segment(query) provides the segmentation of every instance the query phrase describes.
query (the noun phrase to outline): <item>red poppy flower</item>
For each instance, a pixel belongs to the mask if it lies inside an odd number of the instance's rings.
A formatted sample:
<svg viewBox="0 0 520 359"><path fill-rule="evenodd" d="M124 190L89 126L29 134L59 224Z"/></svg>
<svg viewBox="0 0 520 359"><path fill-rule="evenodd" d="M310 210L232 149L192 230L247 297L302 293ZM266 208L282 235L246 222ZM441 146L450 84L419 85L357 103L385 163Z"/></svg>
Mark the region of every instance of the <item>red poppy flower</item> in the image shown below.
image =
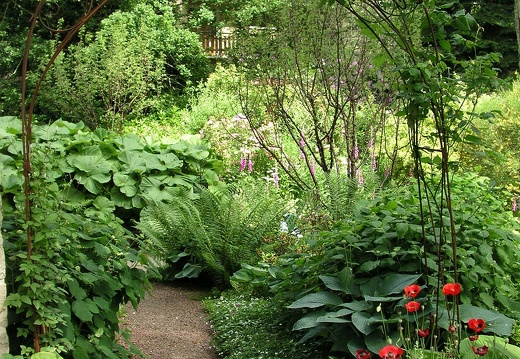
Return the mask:
<svg viewBox="0 0 520 359"><path fill-rule="evenodd" d="M443 286L442 290L445 296L455 296L461 293L461 285L458 283L448 283Z"/></svg>
<svg viewBox="0 0 520 359"><path fill-rule="evenodd" d="M420 292L420 288L417 284L413 284L405 287L404 290L406 296L411 298L415 298L419 293Z"/></svg>
<svg viewBox="0 0 520 359"><path fill-rule="evenodd" d="M356 359L369 359L371 358L371 354L368 350L364 349L357 349L356 352Z"/></svg>
<svg viewBox="0 0 520 359"><path fill-rule="evenodd" d="M482 331L485 327L485 322L483 319L477 318L479 319L471 318L468 322L468 327L476 333L478 333Z"/></svg>
<svg viewBox="0 0 520 359"><path fill-rule="evenodd" d="M417 329L418 336L424 338L428 336L429 334L429 329L427 328L423 329Z"/></svg>
<svg viewBox="0 0 520 359"><path fill-rule="evenodd" d="M487 346L477 347L472 346L472 348L473 352L477 355L482 356L486 355L488 352L488 348Z"/></svg>
<svg viewBox="0 0 520 359"><path fill-rule="evenodd" d="M417 311L421 306L422 305L418 302L416 301L411 301L407 303L406 302L405 307L409 313L412 313Z"/></svg>
<svg viewBox="0 0 520 359"><path fill-rule="evenodd" d="M468 339L471 341L476 341L479 337L479 335L474 335L472 336L468 336Z"/></svg>
<svg viewBox="0 0 520 359"><path fill-rule="evenodd" d="M393 345L389 345L384 347L379 351L379 355L381 359L400 359L403 354L403 350L400 348Z"/></svg>

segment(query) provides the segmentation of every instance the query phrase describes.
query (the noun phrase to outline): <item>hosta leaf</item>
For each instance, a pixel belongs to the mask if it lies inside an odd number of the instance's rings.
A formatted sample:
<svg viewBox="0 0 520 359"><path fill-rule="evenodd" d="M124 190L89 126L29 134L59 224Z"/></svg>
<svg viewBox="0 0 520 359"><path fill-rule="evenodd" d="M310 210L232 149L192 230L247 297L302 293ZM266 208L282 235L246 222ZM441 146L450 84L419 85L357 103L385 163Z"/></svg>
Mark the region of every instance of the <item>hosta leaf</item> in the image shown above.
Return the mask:
<svg viewBox="0 0 520 359"><path fill-rule="evenodd" d="M175 278L195 278L199 276L199 275L202 271L202 267L198 265L195 265L190 263L186 263L182 270L175 275Z"/></svg>
<svg viewBox="0 0 520 359"><path fill-rule="evenodd" d="M303 317L298 320L293 326L292 330L298 330L312 328L318 325L320 323L317 323L317 319L323 316L327 312L324 310L319 310L321 311L316 311L309 313Z"/></svg>
<svg viewBox="0 0 520 359"><path fill-rule="evenodd" d="M377 318L376 317L372 317L369 313L365 312L356 312L352 314L352 322L357 329L363 334L367 335L374 331L377 328L374 324L381 321L381 317Z"/></svg>
<svg viewBox="0 0 520 359"><path fill-rule="evenodd" d="M299 299L287 307L294 309L299 308L315 308L320 307L325 305L330 306L335 306L343 303L342 299L337 295L333 293L322 291L324 292L311 293Z"/></svg>
<svg viewBox="0 0 520 359"><path fill-rule="evenodd" d="M467 322L472 318L482 318L486 323L485 327L484 332L489 333L493 333L497 335L507 337L511 335L512 329L515 321L498 312L466 304L459 305L460 318L463 322Z"/></svg>
<svg viewBox="0 0 520 359"><path fill-rule="evenodd" d="M463 339L460 344L460 352L462 355L462 359L471 359L476 357L471 347L474 346L488 346L488 352L484 357L495 358L520 358L520 347L507 343L505 339L495 336L479 335L479 339L475 342L471 342L467 337Z"/></svg>
<svg viewBox="0 0 520 359"><path fill-rule="evenodd" d="M343 307L348 308L354 311L359 311L368 310L373 307L373 304L369 302L363 301L355 301L351 302L343 303L339 306Z"/></svg>
<svg viewBox="0 0 520 359"><path fill-rule="evenodd" d="M350 294L350 291L348 285L345 285L340 279L340 278L333 276L320 275L319 277L325 285L328 288L332 290L339 291L349 294Z"/></svg>
<svg viewBox="0 0 520 359"><path fill-rule="evenodd" d="M317 320L318 323L349 323L352 321L335 315L335 313L327 313L326 315L320 316Z"/></svg>
<svg viewBox="0 0 520 359"><path fill-rule="evenodd" d="M379 287L378 294L382 296L398 293L403 293L404 287L412 284L416 282L421 276L421 274L393 274L386 276Z"/></svg>

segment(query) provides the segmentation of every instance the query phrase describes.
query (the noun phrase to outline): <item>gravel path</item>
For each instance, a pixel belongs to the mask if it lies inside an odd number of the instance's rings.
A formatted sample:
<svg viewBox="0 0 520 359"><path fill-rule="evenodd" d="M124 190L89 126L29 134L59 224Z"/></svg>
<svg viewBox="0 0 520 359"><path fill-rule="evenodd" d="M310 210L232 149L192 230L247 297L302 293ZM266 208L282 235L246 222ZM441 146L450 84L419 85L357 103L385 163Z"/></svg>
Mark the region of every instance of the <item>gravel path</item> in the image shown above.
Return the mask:
<svg viewBox="0 0 520 359"><path fill-rule="evenodd" d="M204 310L200 301L204 292L200 289L186 285L158 283L154 283L151 295L147 295L141 302L136 312L131 305L127 306L127 315L125 319L125 326L131 330L131 340L141 351L152 359L218 359L210 343L211 339L211 329L206 320L207 315Z"/></svg>

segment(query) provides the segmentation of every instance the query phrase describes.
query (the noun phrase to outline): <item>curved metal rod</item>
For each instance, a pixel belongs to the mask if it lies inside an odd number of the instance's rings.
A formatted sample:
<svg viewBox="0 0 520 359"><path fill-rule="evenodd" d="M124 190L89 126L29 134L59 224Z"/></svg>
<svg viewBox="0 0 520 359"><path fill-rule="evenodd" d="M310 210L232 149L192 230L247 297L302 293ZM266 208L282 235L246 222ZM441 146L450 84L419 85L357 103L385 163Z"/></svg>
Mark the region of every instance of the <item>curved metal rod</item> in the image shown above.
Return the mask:
<svg viewBox="0 0 520 359"><path fill-rule="evenodd" d="M26 105L28 59L32 40L37 21L41 20L40 14L47 0L40 0L31 18L22 63L22 82L21 86L22 96L22 106L21 110L22 124L23 166L25 205L25 222L29 224L32 218L31 211L31 196L32 190L30 181L31 177L31 165L32 117L37 96L42 83L48 71L60 53L81 28L100 8L106 4L109 0L103 0L94 8L90 7L88 12L67 30L62 30L67 34L54 52L44 69L33 91L28 111ZM34 348L35 352L40 352L40 337L41 327L38 325L34 325ZM31 226L27 226L27 260L31 261L32 239L32 230ZM92 6L94 0L89 0ZM60 32L56 28L54 32Z"/></svg>

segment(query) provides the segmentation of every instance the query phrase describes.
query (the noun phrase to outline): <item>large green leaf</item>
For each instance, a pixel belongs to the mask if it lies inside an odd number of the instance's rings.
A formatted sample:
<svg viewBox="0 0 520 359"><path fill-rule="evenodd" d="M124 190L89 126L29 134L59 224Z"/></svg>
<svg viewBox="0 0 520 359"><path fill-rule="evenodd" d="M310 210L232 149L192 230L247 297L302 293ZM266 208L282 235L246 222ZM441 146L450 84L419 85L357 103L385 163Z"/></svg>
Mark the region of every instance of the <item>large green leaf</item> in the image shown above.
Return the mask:
<svg viewBox="0 0 520 359"><path fill-rule="evenodd" d="M363 294L374 296L385 296L398 293L403 293L404 287L412 284L416 282L421 276L421 274L391 274L386 276L379 281L376 288L372 288L374 289L373 293L365 292ZM370 283L373 285L374 283Z"/></svg>
<svg viewBox="0 0 520 359"><path fill-rule="evenodd" d="M461 321L468 322L472 318L481 318L486 322L486 326L483 332L492 333L501 336L507 337L511 335L512 329L515 321L498 312L465 304L459 306L460 317Z"/></svg>
<svg viewBox="0 0 520 359"><path fill-rule="evenodd" d="M203 268L199 265L192 264L190 263L186 263L181 271L176 274L174 278L197 278L200 274L201 273Z"/></svg>
<svg viewBox="0 0 520 359"><path fill-rule="evenodd" d="M326 314L326 310L322 310L318 311L314 311L307 314L294 323L292 330L298 330L307 329L315 327L320 324L317 322L318 318L319 318Z"/></svg>
<svg viewBox="0 0 520 359"><path fill-rule="evenodd" d="M21 134L22 132L22 123L20 119L16 117L10 116L2 116L4 117L0 117L0 138L5 137L10 137L10 135L14 135Z"/></svg>
<svg viewBox="0 0 520 359"><path fill-rule="evenodd" d="M156 201L171 200L173 197L174 190L170 187L164 184L161 176L148 176L143 178L140 185L140 190L143 196L148 200Z"/></svg>
<svg viewBox="0 0 520 359"><path fill-rule="evenodd" d="M32 354L30 358L31 359L61 359L63 358L59 355L55 353L51 352L37 352L39 353Z"/></svg>
<svg viewBox="0 0 520 359"><path fill-rule="evenodd" d="M353 286L352 286L350 281L347 281L340 276L336 276L320 275L319 277L322 281L326 287L332 290L339 291L348 294L353 294Z"/></svg>
<svg viewBox="0 0 520 359"><path fill-rule="evenodd" d="M337 295L331 292L321 291L323 292L311 293L297 300L287 307L292 309L303 308L315 308L323 306L335 306L343 303L342 299Z"/></svg>
<svg viewBox="0 0 520 359"><path fill-rule="evenodd" d="M99 149L94 148L88 151L91 154L74 154L67 157L67 162L78 170L74 177L79 183L85 186L88 191L94 194L98 194L101 190L102 186L101 184L109 182L111 179L111 163L102 156Z"/></svg>
<svg viewBox="0 0 520 359"><path fill-rule="evenodd" d="M122 151L118 156L119 160L127 166L124 169L125 172L134 173L142 173L146 172L147 165L145 160L143 157L141 152L133 151Z"/></svg>
<svg viewBox="0 0 520 359"><path fill-rule="evenodd" d="M356 312L352 314L352 322L357 329L363 334L367 335L374 331L378 327L373 324L377 323L382 322L381 316L373 316L366 312Z"/></svg>
<svg viewBox="0 0 520 359"><path fill-rule="evenodd" d="M85 289L81 288L77 280L73 278L67 282L67 283L72 296L78 300L81 300L85 299L87 295Z"/></svg>
<svg viewBox="0 0 520 359"><path fill-rule="evenodd" d="M86 302L82 300L77 300L73 302L72 306L72 310L75 315L83 322L91 322L93 317L91 312L89 311L88 306Z"/></svg>
<svg viewBox="0 0 520 359"><path fill-rule="evenodd" d="M142 156L145 161L146 167L149 170L167 171L169 170L180 169L184 163L173 153L153 154L145 152L143 152Z"/></svg>
<svg viewBox="0 0 520 359"><path fill-rule="evenodd" d="M144 146L138 136L134 134L128 134L123 136L122 136L115 139L114 142L118 145L120 150L124 151L143 150Z"/></svg>
<svg viewBox="0 0 520 359"><path fill-rule="evenodd" d="M116 186L120 188L118 189L127 196L131 197L135 196L138 192L138 181L128 174L120 173L115 173L113 177L113 181Z"/></svg>
<svg viewBox="0 0 520 359"><path fill-rule="evenodd" d="M520 347L507 343L504 338L493 336L479 335L478 339L473 342L466 338L463 339L460 344L460 354L462 355L462 359L472 359L476 357L471 347L473 346L477 347L486 346L488 347L488 353L484 356L487 358L501 358L516 359L520 358Z"/></svg>

